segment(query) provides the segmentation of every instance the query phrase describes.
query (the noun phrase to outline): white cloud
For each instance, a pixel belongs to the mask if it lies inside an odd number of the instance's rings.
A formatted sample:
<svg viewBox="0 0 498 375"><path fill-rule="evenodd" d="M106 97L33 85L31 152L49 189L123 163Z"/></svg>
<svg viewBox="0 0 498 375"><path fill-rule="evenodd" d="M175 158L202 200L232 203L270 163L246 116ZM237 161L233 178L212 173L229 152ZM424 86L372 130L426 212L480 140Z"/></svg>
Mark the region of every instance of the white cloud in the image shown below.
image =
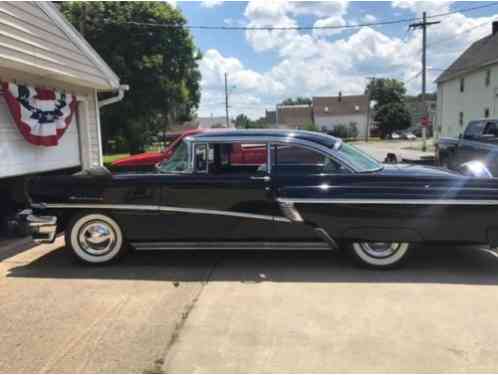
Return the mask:
<svg viewBox="0 0 498 375"><path fill-rule="evenodd" d="M201 6L207 8L212 8L223 4L223 0L202 0L201 2Z"/></svg>
<svg viewBox="0 0 498 375"><path fill-rule="evenodd" d="M447 1L428 1L406 0L394 0L391 4L393 8L404 9L414 12L417 16L421 16L424 11L429 15L444 13L448 12L451 2Z"/></svg>
<svg viewBox="0 0 498 375"><path fill-rule="evenodd" d="M258 72L248 68L238 59L226 56L216 50L207 51L201 63L203 95L200 114L223 114L224 97L223 74L228 71L230 84L236 86L230 96L232 114L245 113L254 118L264 115L264 109L269 108L287 97L304 96L335 95L340 91L345 95L363 93L368 76L399 78L407 82L421 71L421 33L418 29L405 35L406 25L402 24L397 37L384 29L368 27L349 31L342 37L337 33L333 39L324 38L336 30L323 30L312 32L292 30L269 30L247 31L245 35L250 46L259 54L270 50L277 58L277 62L265 71ZM473 42L490 33L492 19L498 19L498 14L491 17L473 17L459 13L445 16L442 23L431 27L428 36L428 66L437 69L444 69ZM317 9L308 4L280 1L248 2L244 15L249 26L298 26L296 15L308 15L316 25L339 25L353 22L347 14L347 3L321 4ZM428 14L445 13L449 8L448 3L421 3L410 1L395 1L392 6L398 9L404 9L419 15L422 10L427 10ZM422 79L418 76L406 83L409 93L419 93ZM428 90L435 90L433 81L441 72L436 70L428 70ZM369 13L357 18L358 22L375 22L375 17ZM327 7L330 12L326 15L323 7Z"/></svg>
<svg viewBox="0 0 498 375"><path fill-rule="evenodd" d="M338 15L336 15L324 19L320 19L315 22L314 27L335 27L344 26L346 23L343 17ZM313 35L318 36L328 36L340 33L344 30L341 29L313 29Z"/></svg>
<svg viewBox="0 0 498 375"><path fill-rule="evenodd" d="M372 23L377 21L377 17L371 14L365 14L362 19L362 22L367 23Z"/></svg>
<svg viewBox="0 0 498 375"><path fill-rule="evenodd" d="M176 2L177 4L176 0L163 0L167 3L174 8L176 8Z"/></svg>
<svg viewBox="0 0 498 375"><path fill-rule="evenodd" d="M236 58L223 56L217 49L211 49L206 51L200 63L200 68L202 76L201 86L202 88L202 97L199 112L203 115L208 115L213 112L216 114L222 111L224 98L224 74L228 73L228 78L231 101L240 108L245 106L261 114L261 107L264 103L265 98L273 98L283 95L285 91L285 87L281 83L274 80L268 75L261 74L250 69L246 69L240 61Z"/></svg>

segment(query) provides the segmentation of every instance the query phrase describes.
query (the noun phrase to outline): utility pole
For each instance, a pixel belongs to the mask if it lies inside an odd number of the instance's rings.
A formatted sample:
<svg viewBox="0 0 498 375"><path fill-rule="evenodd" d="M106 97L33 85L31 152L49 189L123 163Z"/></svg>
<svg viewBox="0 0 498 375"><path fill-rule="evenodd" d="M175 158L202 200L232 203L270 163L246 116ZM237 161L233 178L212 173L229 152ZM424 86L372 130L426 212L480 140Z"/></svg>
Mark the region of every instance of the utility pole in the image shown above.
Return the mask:
<svg viewBox="0 0 498 375"><path fill-rule="evenodd" d="M82 36L86 35L85 34L85 26L87 15L87 10L85 2L82 2L81 5L81 12L79 26L79 31Z"/></svg>
<svg viewBox="0 0 498 375"><path fill-rule="evenodd" d="M438 21L427 22L426 17L426 12L423 12L422 22L411 24L409 25L409 29L416 29L421 28L423 34L422 43L422 97L424 117L423 118L422 130L423 144L422 149L425 153L426 149L426 128L428 124L428 110L426 100L426 50L427 42L426 44L427 34L427 27L432 25L442 23Z"/></svg>
<svg viewBox="0 0 498 375"><path fill-rule="evenodd" d="M225 81L225 100L226 118L226 127L228 128L230 127L229 120L229 113L228 94L228 83L227 74L226 71L224 75Z"/></svg>
<svg viewBox="0 0 498 375"><path fill-rule="evenodd" d="M375 77L365 77L370 81L367 85L368 104L367 105L367 115L366 132L365 139L367 143L369 139L370 124L371 108L370 110L371 103L371 99L372 89L371 84L375 81Z"/></svg>

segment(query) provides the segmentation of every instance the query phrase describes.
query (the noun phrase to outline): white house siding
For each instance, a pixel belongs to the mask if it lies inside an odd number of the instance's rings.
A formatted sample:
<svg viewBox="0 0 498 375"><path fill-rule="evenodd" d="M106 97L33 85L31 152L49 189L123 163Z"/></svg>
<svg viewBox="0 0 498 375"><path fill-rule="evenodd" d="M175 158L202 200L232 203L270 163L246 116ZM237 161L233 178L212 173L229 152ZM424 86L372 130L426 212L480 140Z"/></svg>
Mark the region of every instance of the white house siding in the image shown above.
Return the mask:
<svg viewBox="0 0 498 375"><path fill-rule="evenodd" d="M315 115L314 120L316 126L321 130L323 126L329 130L331 130L336 126L340 124L344 125L349 126L350 123L355 123L358 130L358 138L362 139L366 137L367 117L365 114L355 115L331 116L321 116Z"/></svg>
<svg viewBox="0 0 498 375"><path fill-rule="evenodd" d="M484 117L485 108L489 108L490 112L490 117L498 118L498 64L465 75L465 84L464 93L460 92L460 77L447 81L438 84L437 123L437 130L440 130L440 136L445 137L456 137L462 132L469 121L482 118ZM486 69L491 69L491 78L490 85L486 88L485 81ZM463 125L459 125L459 113L463 111Z"/></svg>
<svg viewBox="0 0 498 375"><path fill-rule="evenodd" d="M59 80L76 84L83 82L90 87L97 89L109 89L109 82L104 73L68 36L66 32L51 19L43 5L36 2L0 2L0 66L30 72L41 75L57 76Z"/></svg>
<svg viewBox="0 0 498 375"><path fill-rule="evenodd" d="M84 168L101 164L102 160L100 144L99 117L96 100L96 90L76 86L39 76L2 68L0 65L0 78L6 81L12 81L37 87L46 87L69 92L77 96L78 100L77 120L78 124L78 133L76 133L76 123L72 123L70 127L75 132L66 132L62 138L59 146L51 147L34 146L25 141L15 125L2 96L0 96L0 177L18 176L24 174L65 168L80 165ZM68 139L79 134L79 139L70 141ZM75 155L80 156L75 162ZM11 158L16 155L16 160Z"/></svg>
<svg viewBox="0 0 498 375"><path fill-rule="evenodd" d="M77 118L73 117L72 121L68 128L56 147L47 147L35 146L27 142L23 137L17 128L5 102L4 98L0 96L0 177L12 177L27 174L49 171L56 169L60 169L81 166Z"/></svg>

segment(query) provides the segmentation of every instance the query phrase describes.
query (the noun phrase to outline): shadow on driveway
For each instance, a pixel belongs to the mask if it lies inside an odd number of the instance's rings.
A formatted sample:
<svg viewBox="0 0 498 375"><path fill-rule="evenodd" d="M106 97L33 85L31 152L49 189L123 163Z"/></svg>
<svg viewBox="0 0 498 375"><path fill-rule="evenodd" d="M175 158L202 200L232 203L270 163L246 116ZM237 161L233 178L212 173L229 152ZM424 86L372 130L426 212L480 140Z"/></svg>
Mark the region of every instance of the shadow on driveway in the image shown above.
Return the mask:
<svg viewBox="0 0 498 375"><path fill-rule="evenodd" d="M402 269L387 271L379 271L357 268L349 257L339 253L322 251L240 251L236 250L210 251L176 251L132 252L119 263L107 266L86 266L75 262L63 248L55 250L29 263L11 268L6 277L78 279L149 280L180 282L195 282L204 281L205 270L213 269L209 281L257 282L273 282L364 283L434 283L484 285L498 285L498 258L476 247L440 247L415 247L412 256Z"/></svg>

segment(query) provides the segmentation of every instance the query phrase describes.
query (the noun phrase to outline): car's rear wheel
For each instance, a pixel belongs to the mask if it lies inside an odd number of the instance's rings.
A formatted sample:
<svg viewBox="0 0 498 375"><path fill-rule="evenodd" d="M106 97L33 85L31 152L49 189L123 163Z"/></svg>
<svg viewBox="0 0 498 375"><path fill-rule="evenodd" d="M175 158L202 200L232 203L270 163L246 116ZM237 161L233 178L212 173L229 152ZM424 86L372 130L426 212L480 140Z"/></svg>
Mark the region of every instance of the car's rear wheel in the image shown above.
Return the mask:
<svg viewBox="0 0 498 375"><path fill-rule="evenodd" d="M377 269L388 269L400 266L406 259L409 253L410 244L405 242L354 242L351 246L354 257L361 265Z"/></svg>
<svg viewBox="0 0 498 375"><path fill-rule="evenodd" d="M66 229L65 238L67 247L80 262L91 264L103 264L115 261L125 254L127 248L122 231L118 223L112 218L107 215L100 213L84 213L73 218Z"/></svg>

